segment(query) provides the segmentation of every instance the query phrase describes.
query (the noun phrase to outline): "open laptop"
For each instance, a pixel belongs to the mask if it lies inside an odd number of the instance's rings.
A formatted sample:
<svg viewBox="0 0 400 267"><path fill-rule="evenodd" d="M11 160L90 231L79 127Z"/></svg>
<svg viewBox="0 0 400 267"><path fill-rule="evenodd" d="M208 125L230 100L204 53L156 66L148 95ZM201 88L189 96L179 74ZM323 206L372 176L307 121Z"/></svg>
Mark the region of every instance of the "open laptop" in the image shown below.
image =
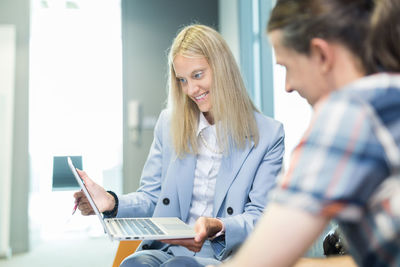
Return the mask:
<svg viewBox="0 0 400 267"><path fill-rule="evenodd" d="M68 157L68 164L78 183L82 189L95 213L99 219L106 233L111 239L122 240L153 240L172 239L193 238L195 235L194 229L176 217L142 218L103 218L96 205L93 199L86 188L83 181L80 177L74 166L70 157Z"/></svg>

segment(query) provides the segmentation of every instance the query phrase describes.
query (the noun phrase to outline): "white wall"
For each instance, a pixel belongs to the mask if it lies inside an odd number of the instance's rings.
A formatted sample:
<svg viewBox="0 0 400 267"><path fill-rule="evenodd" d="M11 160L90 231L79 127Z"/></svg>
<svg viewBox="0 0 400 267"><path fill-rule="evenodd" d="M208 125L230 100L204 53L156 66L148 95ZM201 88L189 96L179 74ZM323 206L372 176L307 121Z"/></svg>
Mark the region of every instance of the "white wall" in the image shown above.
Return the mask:
<svg viewBox="0 0 400 267"><path fill-rule="evenodd" d="M10 226L10 210L11 188L12 162L13 126L14 91L15 52L15 27L12 25L0 25L0 110L0 186L0 257L9 256L10 252L10 236L9 232Z"/></svg>

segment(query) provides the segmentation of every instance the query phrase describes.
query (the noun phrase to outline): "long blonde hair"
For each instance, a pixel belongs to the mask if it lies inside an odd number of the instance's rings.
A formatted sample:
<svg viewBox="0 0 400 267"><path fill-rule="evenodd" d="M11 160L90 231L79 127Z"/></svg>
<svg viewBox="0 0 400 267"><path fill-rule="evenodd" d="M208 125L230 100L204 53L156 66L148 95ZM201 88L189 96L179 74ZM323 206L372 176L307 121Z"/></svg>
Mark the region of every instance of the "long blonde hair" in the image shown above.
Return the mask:
<svg viewBox="0 0 400 267"><path fill-rule="evenodd" d="M174 40L170 49L168 58L169 70L168 84L169 88L168 105L171 110L171 133L174 147L178 157L183 157L185 153L197 153L197 138L196 134L198 125L199 109L192 99L185 95L176 77L173 65L173 61L178 54L187 57L205 57L213 73L213 79L211 87L212 101L212 114L216 125L218 142L225 152L229 152L229 145L231 144L239 148L243 148L250 143L251 138L257 146L259 138L258 130L253 111L257 111L246 91L239 69L233 56L228 46L220 34L212 28L202 25L191 25L183 28L178 34Z"/></svg>

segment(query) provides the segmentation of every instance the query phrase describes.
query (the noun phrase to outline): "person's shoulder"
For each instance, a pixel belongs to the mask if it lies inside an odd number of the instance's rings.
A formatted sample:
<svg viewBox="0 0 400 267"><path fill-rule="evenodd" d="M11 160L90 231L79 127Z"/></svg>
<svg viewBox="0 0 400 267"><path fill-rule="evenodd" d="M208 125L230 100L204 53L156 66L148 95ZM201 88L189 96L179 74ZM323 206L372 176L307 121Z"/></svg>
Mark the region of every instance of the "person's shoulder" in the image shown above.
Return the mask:
<svg viewBox="0 0 400 267"><path fill-rule="evenodd" d="M166 129L169 128L171 120L171 110L167 108L166 108L162 110L161 110L160 114L159 114L155 128L155 131L158 132L166 132Z"/></svg>
<svg viewBox="0 0 400 267"><path fill-rule="evenodd" d="M390 90L400 90L400 73L379 73L367 76L366 76L355 81L347 85L344 89L349 89L347 90L338 90L344 95L358 94L361 90L364 93L374 93L378 92L382 93L383 91Z"/></svg>
<svg viewBox="0 0 400 267"><path fill-rule="evenodd" d="M341 110L344 107L352 107L355 111L363 108L366 104L370 106L374 109L381 109L390 106L397 106L400 102L400 74L396 73L380 73L367 76L359 79L349 84L343 88L332 93L328 98L326 102L326 105L330 111L334 106Z"/></svg>
<svg viewBox="0 0 400 267"><path fill-rule="evenodd" d="M400 89L400 73L395 73L381 72L383 73L378 73L366 76L362 78L355 82L355 85L361 88L371 89L382 88L396 88Z"/></svg>
<svg viewBox="0 0 400 267"><path fill-rule="evenodd" d="M171 109L167 108L166 108L162 110L161 111L158 118L159 123L160 123L164 124L169 125L169 124L171 120L172 113Z"/></svg>
<svg viewBox="0 0 400 267"><path fill-rule="evenodd" d="M256 111L255 110L254 114L258 129L259 137L259 147L270 146L271 142L274 143L278 140L282 140L285 136L284 127L282 123L270 117Z"/></svg>
<svg viewBox="0 0 400 267"><path fill-rule="evenodd" d="M254 116L259 129L259 131L261 131L267 129L278 129L282 127L283 126L281 122L263 114L257 111L254 111Z"/></svg>
<svg viewBox="0 0 400 267"><path fill-rule="evenodd" d="M171 115L171 110L169 108L165 108L161 110L159 117L159 119L169 119Z"/></svg>

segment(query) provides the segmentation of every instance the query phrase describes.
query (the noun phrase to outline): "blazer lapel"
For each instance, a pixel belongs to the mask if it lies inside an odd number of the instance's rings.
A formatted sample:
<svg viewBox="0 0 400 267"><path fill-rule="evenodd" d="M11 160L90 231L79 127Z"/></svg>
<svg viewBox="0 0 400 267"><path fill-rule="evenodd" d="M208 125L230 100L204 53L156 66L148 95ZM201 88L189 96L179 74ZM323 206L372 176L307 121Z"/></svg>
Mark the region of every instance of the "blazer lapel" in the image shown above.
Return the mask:
<svg viewBox="0 0 400 267"><path fill-rule="evenodd" d="M196 157L191 154L184 157L186 158L176 160L176 165L177 171L175 172L178 191L178 197L180 206L181 218L184 221L186 221L188 216L193 190L194 177L194 173L196 165Z"/></svg>
<svg viewBox="0 0 400 267"><path fill-rule="evenodd" d="M223 157L221 163L219 172L216 183L215 189L214 206L213 213L214 217L217 215L221 205L226 195L229 188L236 177L238 172L242 166L247 157L249 153L252 149L254 145L253 140L250 146L247 145L244 149L240 150L231 146L230 151L232 152L228 155Z"/></svg>

